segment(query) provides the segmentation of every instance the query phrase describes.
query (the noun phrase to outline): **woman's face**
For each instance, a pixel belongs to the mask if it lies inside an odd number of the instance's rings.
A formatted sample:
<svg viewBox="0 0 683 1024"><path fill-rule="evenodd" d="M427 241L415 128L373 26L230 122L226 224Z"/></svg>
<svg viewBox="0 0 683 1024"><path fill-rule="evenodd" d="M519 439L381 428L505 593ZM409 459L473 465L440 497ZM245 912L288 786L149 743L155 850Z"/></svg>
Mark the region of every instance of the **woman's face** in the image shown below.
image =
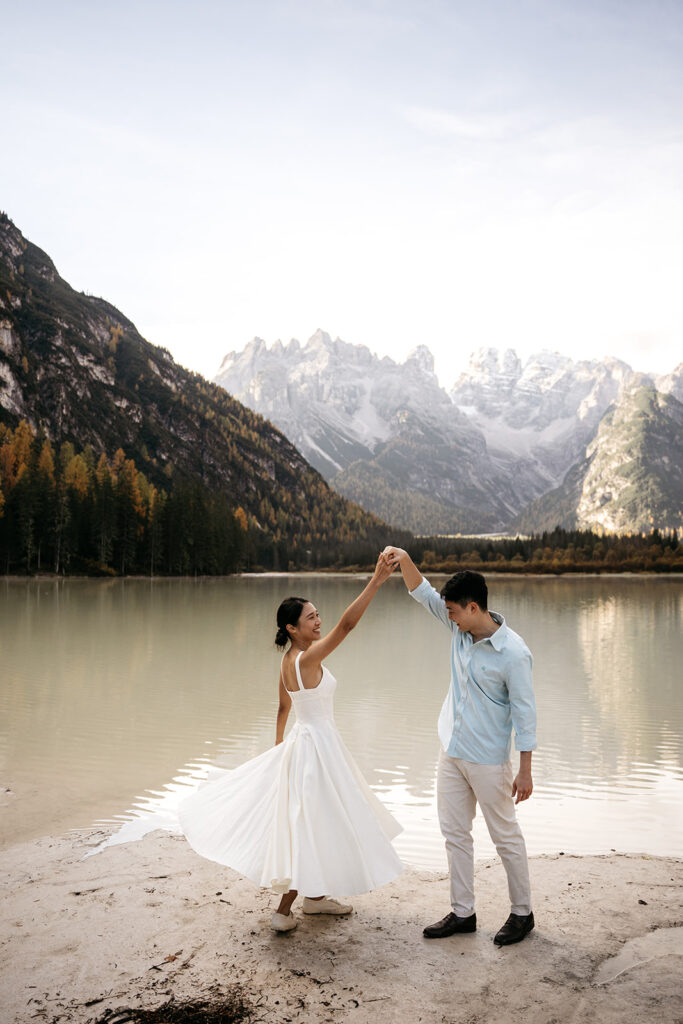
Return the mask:
<svg viewBox="0 0 683 1024"><path fill-rule="evenodd" d="M312 603L306 602L303 607L302 611L296 626L290 628L290 636L295 640L302 644L308 645L320 638L321 620L317 610Z"/></svg>

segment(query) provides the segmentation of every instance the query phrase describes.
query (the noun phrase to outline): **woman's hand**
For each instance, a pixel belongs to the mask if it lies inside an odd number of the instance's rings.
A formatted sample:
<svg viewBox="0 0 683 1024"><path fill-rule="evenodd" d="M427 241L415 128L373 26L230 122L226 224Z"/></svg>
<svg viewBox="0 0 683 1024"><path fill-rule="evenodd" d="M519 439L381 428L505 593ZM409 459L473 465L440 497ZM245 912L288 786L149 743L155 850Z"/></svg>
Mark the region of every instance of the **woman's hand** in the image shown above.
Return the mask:
<svg viewBox="0 0 683 1024"><path fill-rule="evenodd" d="M413 590L419 586L422 581L422 574L415 565L407 552L403 549L389 544L384 550L383 554L392 567L400 566L404 581L409 591Z"/></svg>
<svg viewBox="0 0 683 1024"><path fill-rule="evenodd" d="M383 552L379 555L374 572L373 577L380 585L392 574L395 566L391 564L386 554Z"/></svg>

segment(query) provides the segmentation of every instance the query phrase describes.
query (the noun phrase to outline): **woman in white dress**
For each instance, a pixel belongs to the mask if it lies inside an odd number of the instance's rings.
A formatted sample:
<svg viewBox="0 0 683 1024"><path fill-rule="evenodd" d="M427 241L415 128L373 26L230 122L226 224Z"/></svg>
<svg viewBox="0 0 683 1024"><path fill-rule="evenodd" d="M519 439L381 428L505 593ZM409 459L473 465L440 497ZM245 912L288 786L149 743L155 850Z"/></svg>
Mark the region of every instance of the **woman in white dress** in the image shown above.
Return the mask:
<svg viewBox="0 0 683 1024"><path fill-rule="evenodd" d="M307 599L294 597L284 600L278 609L276 645L287 648L281 663L275 746L252 760L203 784L179 805L180 824L191 846L203 856L234 869L260 886L282 895L271 925L277 931L289 931L297 926L291 908L300 890L304 891L303 913L349 914L353 907L329 896L330 892L350 896L369 891L394 879L404 869L390 841L402 828L372 792L349 753L333 721L333 696L337 682L322 662L349 635L392 570L385 556L380 555L372 578L329 633L321 638L321 621L317 609ZM285 740L285 725L293 705L297 721Z"/></svg>

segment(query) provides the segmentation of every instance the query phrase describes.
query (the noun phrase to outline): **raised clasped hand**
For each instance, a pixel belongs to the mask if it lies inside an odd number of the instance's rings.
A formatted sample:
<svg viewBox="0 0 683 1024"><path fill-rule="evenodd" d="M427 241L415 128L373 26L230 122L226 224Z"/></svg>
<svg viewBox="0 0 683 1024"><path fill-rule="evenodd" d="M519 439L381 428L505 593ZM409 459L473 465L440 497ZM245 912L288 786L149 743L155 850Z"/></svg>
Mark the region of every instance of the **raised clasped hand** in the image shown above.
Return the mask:
<svg viewBox="0 0 683 1024"><path fill-rule="evenodd" d="M376 579L382 584L392 573L395 567L389 560L385 552L381 552L378 558L374 573Z"/></svg>
<svg viewBox="0 0 683 1024"><path fill-rule="evenodd" d="M400 564L400 555L404 553L401 549L391 545L387 545L382 553L388 560L393 569Z"/></svg>

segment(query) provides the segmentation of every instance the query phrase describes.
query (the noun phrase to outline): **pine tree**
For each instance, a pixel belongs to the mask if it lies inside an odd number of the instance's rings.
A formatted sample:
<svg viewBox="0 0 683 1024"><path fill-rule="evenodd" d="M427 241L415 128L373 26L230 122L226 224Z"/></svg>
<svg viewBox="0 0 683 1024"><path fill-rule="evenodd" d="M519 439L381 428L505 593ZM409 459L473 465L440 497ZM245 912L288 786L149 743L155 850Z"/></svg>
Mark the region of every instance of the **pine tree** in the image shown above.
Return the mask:
<svg viewBox="0 0 683 1024"><path fill-rule="evenodd" d="M135 567L138 541L141 533L144 510L137 479L137 472L134 461L124 457L120 464L115 487L117 518L118 562L120 573L124 574Z"/></svg>
<svg viewBox="0 0 683 1024"><path fill-rule="evenodd" d="M44 553L51 551L55 516L55 499L56 487L54 453L50 441L46 439L42 443L34 477L36 529L37 567L39 572L42 564L42 557Z"/></svg>
<svg viewBox="0 0 683 1024"><path fill-rule="evenodd" d="M94 475L94 495L95 505L94 526L97 560L102 567L108 565L112 559L114 542L116 537L117 511L114 483L107 458L103 452L98 461Z"/></svg>

